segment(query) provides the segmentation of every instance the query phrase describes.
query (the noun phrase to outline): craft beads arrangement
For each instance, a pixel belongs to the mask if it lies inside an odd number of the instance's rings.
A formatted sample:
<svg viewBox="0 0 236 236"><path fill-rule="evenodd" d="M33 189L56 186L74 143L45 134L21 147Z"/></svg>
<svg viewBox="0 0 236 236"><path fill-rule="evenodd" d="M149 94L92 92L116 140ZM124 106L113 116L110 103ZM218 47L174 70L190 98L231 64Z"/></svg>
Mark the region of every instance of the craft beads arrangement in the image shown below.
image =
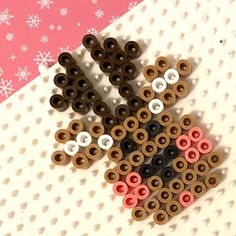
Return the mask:
<svg viewBox="0 0 236 236"><path fill-rule="evenodd" d="M105 180L113 185L113 192L117 195L123 197L123 206L132 210L131 215L134 220L139 221L146 219L152 213L154 222L161 225L190 205L198 198L205 194L208 189L216 187L221 182L221 176L214 168L218 167L223 161L222 153L214 148L214 144L204 133L193 114L186 114L178 118L174 116L170 109L178 100L187 96L189 91L188 77L191 73L191 64L186 60L180 59L173 68L167 57L158 57L153 65L149 65L143 68L143 75L146 80L145 85L139 91L135 91L129 82L135 79L138 74L138 68L130 61L137 58L142 54L139 45L134 41L128 41L122 50L116 39L110 37L104 40L103 48L95 35L89 34L84 36L82 43L90 52L92 59L98 62L102 72L109 75L109 82L118 89L120 96L127 100L127 104L120 104L115 107L115 112L103 101L102 97L77 64L71 54L66 52L60 54L58 58L59 64L66 68L66 73L57 73L54 78L55 85L62 89L62 95L54 94L50 99L50 103L53 108L61 112L65 111L70 104L75 112L81 115L86 115L92 109L95 115L101 117L99 122L92 122L87 128L81 119L73 119L65 129L59 129L55 134L56 141L64 145L63 150L57 150L52 155L52 162L57 165L64 166L71 162L77 169L87 169L93 162L98 160L107 154L110 161L116 163L115 167L107 170L104 174Z"/></svg>

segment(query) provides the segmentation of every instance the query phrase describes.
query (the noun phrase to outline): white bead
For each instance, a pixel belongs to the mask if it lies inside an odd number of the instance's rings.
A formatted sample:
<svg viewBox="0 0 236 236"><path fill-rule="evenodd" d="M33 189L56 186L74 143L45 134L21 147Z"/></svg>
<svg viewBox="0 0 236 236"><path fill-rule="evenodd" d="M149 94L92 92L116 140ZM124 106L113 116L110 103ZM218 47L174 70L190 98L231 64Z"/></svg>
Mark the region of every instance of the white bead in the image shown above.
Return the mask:
<svg viewBox="0 0 236 236"><path fill-rule="evenodd" d="M148 105L149 110L154 114L159 114L164 108L164 106L161 100L157 99L154 99L150 101Z"/></svg>
<svg viewBox="0 0 236 236"><path fill-rule="evenodd" d="M77 142L73 140L71 140L67 141L64 145L64 149L65 153L71 156L74 156L79 150L79 146Z"/></svg>
<svg viewBox="0 0 236 236"><path fill-rule="evenodd" d="M88 132L84 131L81 132L76 136L76 140L79 146L84 147L88 146L92 141L92 137L91 136Z"/></svg>
<svg viewBox="0 0 236 236"><path fill-rule="evenodd" d="M110 149L113 145L113 140L111 136L106 134L102 135L98 138L98 141L97 141L100 148L105 150Z"/></svg>
<svg viewBox="0 0 236 236"><path fill-rule="evenodd" d="M161 93L162 92L166 89L167 85L166 81L162 78L160 77L157 78L152 81L152 86L153 90L157 93Z"/></svg>
<svg viewBox="0 0 236 236"><path fill-rule="evenodd" d="M174 69L171 68L169 69L164 73L164 77L165 81L169 84L175 84L179 79L179 73Z"/></svg>

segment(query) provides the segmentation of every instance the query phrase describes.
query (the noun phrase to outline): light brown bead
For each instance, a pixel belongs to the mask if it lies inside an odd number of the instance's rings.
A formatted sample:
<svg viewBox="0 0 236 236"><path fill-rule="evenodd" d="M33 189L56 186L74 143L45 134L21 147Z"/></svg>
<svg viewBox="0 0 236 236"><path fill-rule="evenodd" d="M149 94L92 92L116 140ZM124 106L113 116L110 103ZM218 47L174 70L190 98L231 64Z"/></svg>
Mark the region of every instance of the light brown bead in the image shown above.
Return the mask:
<svg viewBox="0 0 236 236"><path fill-rule="evenodd" d="M191 73L192 67L191 69L191 64L186 60L184 59L182 59L178 61L176 65L176 69L180 75L180 76L184 78L189 76Z"/></svg>
<svg viewBox="0 0 236 236"><path fill-rule="evenodd" d="M172 123L173 121L173 117L172 113L171 113L167 111L163 111L157 115L157 120L161 125L165 127Z"/></svg>
<svg viewBox="0 0 236 236"><path fill-rule="evenodd" d="M195 124L195 120L193 116L189 114L185 114L187 115L184 115L180 118L179 123L182 129L187 130L191 129Z"/></svg>
<svg viewBox="0 0 236 236"><path fill-rule="evenodd" d="M185 171L188 167L188 164L186 160L184 159L186 158L181 157L177 157L177 158L173 160L172 165L172 166L176 172L181 173Z"/></svg>
<svg viewBox="0 0 236 236"><path fill-rule="evenodd" d="M176 96L173 90L171 89L165 89L164 91L160 93L159 97L161 101L162 101L164 105L169 106L173 106L176 102Z"/></svg>
<svg viewBox="0 0 236 236"><path fill-rule="evenodd" d="M72 162L72 163L76 168L81 169L88 169L91 163L91 161L87 158L85 154L81 153L77 153L74 157L73 155Z"/></svg>
<svg viewBox="0 0 236 236"><path fill-rule="evenodd" d="M125 160L121 160L117 165L116 168L119 174L122 175L128 175L132 170L132 166L129 161Z"/></svg>
<svg viewBox="0 0 236 236"><path fill-rule="evenodd" d="M122 150L118 147L111 147L108 152L108 156L109 160L110 160L117 163L121 160L122 160L123 156Z"/></svg>
<svg viewBox="0 0 236 236"><path fill-rule="evenodd" d="M68 130L71 134L75 135L83 131L84 127L84 125L82 121L78 119L75 119L71 121L68 125Z"/></svg>
<svg viewBox="0 0 236 236"><path fill-rule="evenodd" d="M133 209L131 214L133 219L136 221L141 221L147 218L147 213L145 209L143 207L139 206L137 207L136 207Z"/></svg>
<svg viewBox="0 0 236 236"><path fill-rule="evenodd" d="M194 171L195 171L197 175L201 176L205 176L209 171L209 166L207 162L203 160L200 160L195 163L194 164Z"/></svg>
<svg viewBox="0 0 236 236"><path fill-rule="evenodd" d="M188 94L189 89L188 84L184 81L179 80L178 82L173 85L173 90L177 97L183 98L187 96Z"/></svg>
<svg viewBox="0 0 236 236"><path fill-rule="evenodd" d="M203 182L197 181L191 185L191 193L192 193L194 197L198 197L198 198L205 194L207 190L205 184Z"/></svg>
<svg viewBox="0 0 236 236"><path fill-rule="evenodd" d="M176 178L171 180L170 180L169 184L169 188L172 193L177 194L181 193L184 189L184 184L182 180Z"/></svg>
<svg viewBox="0 0 236 236"><path fill-rule="evenodd" d="M162 188L163 184L163 182L160 176L150 176L152 177L148 178L147 184L150 190L156 191Z"/></svg>
<svg viewBox="0 0 236 236"><path fill-rule="evenodd" d="M216 167L220 165L223 161L223 157L221 152L219 151L215 151L211 152L209 155L208 153L207 160L208 164L212 167Z"/></svg>
<svg viewBox="0 0 236 236"><path fill-rule="evenodd" d="M209 174L205 177L205 181L204 181L206 186L209 188L215 188L221 181L220 175L219 175L215 173L211 173Z"/></svg>
<svg viewBox="0 0 236 236"><path fill-rule="evenodd" d="M85 149L85 153L88 158L92 160L97 160L101 159L102 155L102 151L100 147L96 144L92 144L88 145Z"/></svg>
<svg viewBox="0 0 236 236"><path fill-rule="evenodd" d="M90 135L95 138L99 138L100 136L104 134L105 130L103 124L100 122L94 122L94 123L92 122L89 126L88 130L89 130Z"/></svg>
<svg viewBox="0 0 236 236"><path fill-rule="evenodd" d="M147 198L144 203L144 209L149 213L153 213L159 209L160 207L160 203L156 198L152 197L148 198Z"/></svg>
<svg viewBox="0 0 236 236"><path fill-rule="evenodd" d="M111 135L114 140L119 141L123 140L126 136L126 129L121 125L117 125L113 127L111 131Z"/></svg>
<svg viewBox="0 0 236 236"><path fill-rule="evenodd" d="M146 102L148 102L155 98L155 93L151 86L145 86L141 88L139 92L139 94L140 98Z"/></svg>
<svg viewBox="0 0 236 236"><path fill-rule="evenodd" d="M182 210L182 206L181 205L178 201L173 200L171 201L166 204L166 209L167 213L171 216L175 216L179 214Z"/></svg>
<svg viewBox="0 0 236 236"><path fill-rule="evenodd" d="M112 183L114 183L118 181L119 181L120 177L120 176L117 170L115 169L109 169L105 172L104 177L106 181L106 182L114 184Z"/></svg>
<svg viewBox="0 0 236 236"><path fill-rule="evenodd" d="M139 122L136 117L130 116L131 117L127 117L124 121L123 125L126 130L131 133L135 131L137 128L138 130L139 124Z"/></svg>
<svg viewBox="0 0 236 236"><path fill-rule="evenodd" d="M63 166L67 165L70 161L70 159L64 151L56 151L52 153L51 158L51 159L54 164Z"/></svg>
<svg viewBox="0 0 236 236"><path fill-rule="evenodd" d="M155 138L155 142L158 148L164 149L166 147L170 144L170 137L165 133L159 133Z"/></svg>
<svg viewBox="0 0 236 236"><path fill-rule="evenodd" d="M195 171L191 169L188 169L183 172L181 177L183 182L188 185L192 185L195 181L196 183L197 177L197 175Z"/></svg>
<svg viewBox="0 0 236 236"><path fill-rule="evenodd" d="M139 151L134 151L129 154L128 159L132 166L137 167L141 165L144 161L145 158L144 157L143 153Z"/></svg>
<svg viewBox="0 0 236 236"><path fill-rule="evenodd" d="M136 116L139 121L140 122L144 124L145 124L149 121L151 120L152 116L152 114L148 108L142 107L144 108L139 109L137 112Z"/></svg>
<svg viewBox="0 0 236 236"><path fill-rule="evenodd" d="M70 140L71 138L70 132L68 130L64 129L60 129L56 131L55 136L55 140L59 143L63 143L63 144Z"/></svg>
<svg viewBox="0 0 236 236"><path fill-rule="evenodd" d="M162 203L167 203L172 200L173 195L169 188L162 188L158 191L157 195L157 199Z"/></svg>
<svg viewBox="0 0 236 236"><path fill-rule="evenodd" d="M153 141L148 141L142 145L141 150L144 155L148 157L151 157L157 153L158 149L156 145Z"/></svg>
<svg viewBox="0 0 236 236"><path fill-rule="evenodd" d="M163 74L164 74L164 73L170 66L170 64L167 58L168 57L165 57L161 56L157 58L155 62L155 65L160 73Z"/></svg>
<svg viewBox="0 0 236 236"><path fill-rule="evenodd" d="M147 81L151 81L158 77L158 72L157 68L153 65L146 65L148 66L144 67L143 71L143 75L144 77Z"/></svg>
<svg viewBox="0 0 236 236"><path fill-rule="evenodd" d="M180 136L182 131L180 125L177 123L171 123L171 124L167 126L166 131L167 135L172 139L175 139L179 137Z"/></svg>
<svg viewBox="0 0 236 236"><path fill-rule="evenodd" d="M168 222L169 221L169 217L166 211L164 210L158 209L153 216L153 219L156 224L161 225L162 225Z"/></svg>
<svg viewBox="0 0 236 236"><path fill-rule="evenodd" d="M133 139L136 143L141 145L142 144L143 144L148 141L148 134L146 130L142 128L137 128L139 129L135 130L132 136L133 136Z"/></svg>

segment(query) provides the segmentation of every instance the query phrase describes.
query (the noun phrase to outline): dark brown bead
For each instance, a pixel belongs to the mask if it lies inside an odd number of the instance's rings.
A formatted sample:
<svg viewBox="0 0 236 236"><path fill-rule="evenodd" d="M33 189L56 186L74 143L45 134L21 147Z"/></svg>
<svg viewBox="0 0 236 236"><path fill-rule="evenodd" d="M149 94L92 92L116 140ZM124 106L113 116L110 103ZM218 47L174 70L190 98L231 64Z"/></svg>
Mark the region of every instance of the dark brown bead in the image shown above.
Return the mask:
<svg viewBox="0 0 236 236"><path fill-rule="evenodd" d="M123 73L122 73L118 71L115 71L111 72L109 76L109 80L112 85L119 86L125 81Z"/></svg>
<svg viewBox="0 0 236 236"><path fill-rule="evenodd" d="M107 53L111 54L117 50L118 48L119 50L119 45L116 39L111 37L108 38L104 40L106 41L103 42L103 46L106 52L109 52Z"/></svg>
<svg viewBox="0 0 236 236"><path fill-rule="evenodd" d="M100 46L96 46L94 48L93 46L91 53L91 57L94 58L92 59L96 61L100 61L104 59L105 59L106 55L106 54L105 50L101 47Z"/></svg>
<svg viewBox="0 0 236 236"><path fill-rule="evenodd" d="M114 72L115 66L114 62L110 59L108 58L104 58L106 59L101 60L99 64L99 66L102 72L103 71L105 73L111 73L113 70Z"/></svg>
<svg viewBox="0 0 236 236"><path fill-rule="evenodd" d="M90 49L98 45L99 45L99 43L95 35L91 34L87 34L83 37L82 41L82 45L83 44L85 48Z"/></svg>
<svg viewBox="0 0 236 236"><path fill-rule="evenodd" d="M74 81L73 83L75 87L76 87L78 91L83 92L84 92L90 88L92 88L93 87L91 83L86 77L82 76L80 77L75 80Z"/></svg>
<svg viewBox="0 0 236 236"><path fill-rule="evenodd" d="M84 99L86 103L95 103L97 101L102 99L101 95L95 90L92 88L87 90L84 92Z"/></svg>
<svg viewBox="0 0 236 236"><path fill-rule="evenodd" d="M130 97L133 95L134 95L134 93L133 89L131 85L127 83L124 83L120 85L119 89L119 93L121 97L129 98Z"/></svg>
<svg viewBox="0 0 236 236"><path fill-rule="evenodd" d="M122 66L122 71L125 77L129 80L133 80L137 77L138 73L138 72L135 65L133 63L126 61L128 62L125 62Z"/></svg>
<svg viewBox="0 0 236 236"><path fill-rule="evenodd" d="M78 78L79 77L84 75L83 71L81 70L79 66L75 65L70 65L72 66L67 67L66 72L67 76L71 79L74 80Z"/></svg>
<svg viewBox="0 0 236 236"><path fill-rule="evenodd" d="M66 100L73 100L77 98L80 98L81 96L79 92L78 91L75 86L69 85L65 87L64 86L62 93L62 94Z"/></svg>
<svg viewBox="0 0 236 236"><path fill-rule="evenodd" d="M55 75L54 78L54 83L57 87L62 88L63 88L69 84L70 80L66 74L62 73L59 73Z"/></svg>
<svg viewBox="0 0 236 236"><path fill-rule="evenodd" d="M124 51L120 49L116 50L112 55L112 58L115 64L117 65L121 65L128 61L128 58Z"/></svg>
<svg viewBox="0 0 236 236"><path fill-rule="evenodd" d="M143 107L143 101L140 97L136 96L131 96L128 100L127 105L129 106L130 110L136 112L141 108Z"/></svg>
<svg viewBox="0 0 236 236"><path fill-rule="evenodd" d="M102 101L98 101L94 103L93 110L95 114L99 116L103 116L108 113L110 113L110 109L107 104Z"/></svg>
<svg viewBox="0 0 236 236"><path fill-rule="evenodd" d="M135 59L139 57L141 55L141 51L139 45L138 46L137 42L133 41L129 41L125 44L124 49L126 53L131 59Z"/></svg>
<svg viewBox="0 0 236 236"><path fill-rule="evenodd" d="M118 124L118 120L117 119L114 115L110 114L107 114L103 116L102 119L102 123L105 129L107 130L111 130L114 126Z"/></svg>
<svg viewBox="0 0 236 236"><path fill-rule="evenodd" d="M68 67L68 66L76 64L75 60L74 59L70 53L66 52L62 52L58 57L58 61L61 66L63 66Z"/></svg>
<svg viewBox="0 0 236 236"><path fill-rule="evenodd" d="M58 111L62 112L66 110L67 109L69 104L68 103L62 95L56 94L54 95L52 95L50 99L50 105L55 109Z"/></svg>
<svg viewBox="0 0 236 236"><path fill-rule="evenodd" d="M122 121L125 120L129 115L130 117L130 111L129 107L123 104L119 105L118 105L115 110L115 114L118 119Z"/></svg>
<svg viewBox="0 0 236 236"><path fill-rule="evenodd" d="M89 111L89 107L87 103L82 99L80 98L76 98L78 99L73 100L72 105L72 109L76 112L80 114L87 114Z"/></svg>

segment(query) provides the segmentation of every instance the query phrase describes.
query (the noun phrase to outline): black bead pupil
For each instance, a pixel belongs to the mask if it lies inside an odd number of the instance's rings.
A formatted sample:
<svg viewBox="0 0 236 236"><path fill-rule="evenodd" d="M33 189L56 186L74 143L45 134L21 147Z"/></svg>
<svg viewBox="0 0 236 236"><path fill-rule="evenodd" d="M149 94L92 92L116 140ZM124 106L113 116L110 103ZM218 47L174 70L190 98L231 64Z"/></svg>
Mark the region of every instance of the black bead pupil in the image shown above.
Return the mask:
<svg viewBox="0 0 236 236"><path fill-rule="evenodd" d="M170 171L166 171L165 174L165 176L168 178L172 176L170 175L172 175Z"/></svg>

